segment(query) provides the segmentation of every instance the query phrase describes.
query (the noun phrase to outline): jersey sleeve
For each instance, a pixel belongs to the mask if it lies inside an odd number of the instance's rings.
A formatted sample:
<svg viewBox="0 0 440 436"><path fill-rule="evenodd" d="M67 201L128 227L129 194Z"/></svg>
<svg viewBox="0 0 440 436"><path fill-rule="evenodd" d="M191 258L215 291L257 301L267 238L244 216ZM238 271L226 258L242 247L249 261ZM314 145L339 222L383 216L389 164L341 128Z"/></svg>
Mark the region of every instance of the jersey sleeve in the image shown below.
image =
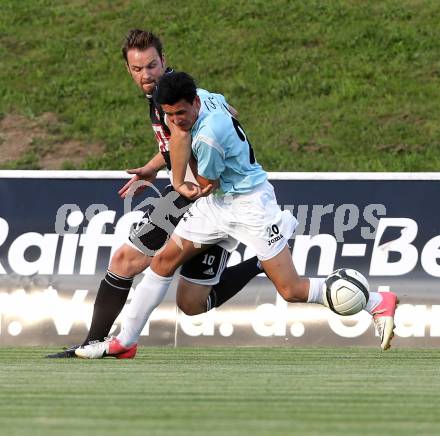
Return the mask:
<svg viewBox="0 0 440 436"><path fill-rule="evenodd" d="M198 137L194 147L193 148L197 161L198 174L207 179L212 180L217 180L223 172L225 168L225 154L223 148L211 137L201 135Z"/></svg>
<svg viewBox="0 0 440 436"><path fill-rule="evenodd" d="M229 111L229 106L228 102L227 102L225 97L221 94L213 94L216 98L217 100L223 107L228 113Z"/></svg>
<svg viewBox="0 0 440 436"><path fill-rule="evenodd" d="M213 93L213 94L220 102L221 103L224 105L228 106L228 104L225 97L221 94Z"/></svg>

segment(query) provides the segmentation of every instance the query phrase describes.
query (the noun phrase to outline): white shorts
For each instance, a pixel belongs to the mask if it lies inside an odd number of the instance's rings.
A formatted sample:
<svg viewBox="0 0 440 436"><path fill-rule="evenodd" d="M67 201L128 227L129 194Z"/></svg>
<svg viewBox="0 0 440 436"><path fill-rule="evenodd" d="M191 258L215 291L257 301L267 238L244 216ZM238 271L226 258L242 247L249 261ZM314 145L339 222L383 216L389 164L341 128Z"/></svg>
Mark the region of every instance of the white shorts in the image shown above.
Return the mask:
<svg viewBox="0 0 440 436"><path fill-rule="evenodd" d="M217 244L229 251L233 251L240 242L252 249L260 260L264 261L275 257L286 245L298 223L289 210L282 211L277 203L273 187L269 182L264 182L249 193L220 196L211 194L207 197L203 197L197 200L185 214L175 229L174 233L181 238L192 241L196 244Z"/></svg>

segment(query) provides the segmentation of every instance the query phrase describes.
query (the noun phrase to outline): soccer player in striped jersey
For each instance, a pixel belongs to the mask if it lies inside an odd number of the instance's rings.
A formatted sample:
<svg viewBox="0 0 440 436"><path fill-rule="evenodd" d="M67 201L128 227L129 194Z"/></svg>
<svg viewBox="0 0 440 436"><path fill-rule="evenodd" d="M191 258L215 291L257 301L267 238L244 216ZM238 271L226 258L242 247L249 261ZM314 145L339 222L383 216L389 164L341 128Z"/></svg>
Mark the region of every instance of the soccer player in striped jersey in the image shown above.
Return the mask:
<svg viewBox="0 0 440 436"><path fill-rule="evenodd" d="M101 283L95 300L91 326L88 334L81 347L95 341L102 341L107 335L126 302L134 277L144 271L150 264L153 256L165 244L173 230L193 200L180 195L170 185L165 189L160 198L148 207L142 220L134 226L126 243L116 250L110 261L110 265ZM169 144L171 140L171 134L165 122L163 111L151 97L159 79L164 75L171 73L173 69L167 68L160 38L148 31L134 29L128 33L122 51L127 70L135 83L145 96L148 104L150 119L159 148L158 153L143 167L127 171L134 176L121 189L119 193L122 198L141 192L145 185L140 185L140 181L153 183L159 170L166 168L170 171ZM189 260L182 266L180 279L176 297L179 308L188 315L200 314L220 305L227 301L243 288L252 278L262 272L258 263L258 258L254 257L232 267L226 268L230 253L221 246L212 246L207 251ZM148 283L143 280L137 285L137 291L144 294L149 307L144 309L150 314L162 301L166 292L157 292L149 290ZM77 345L46 357L55 358L75 357ZM209 188L198 191L199 195L209 192ZM234 113L237 112L224 101L225 106ZM205 95L206 100L213 97Z"/></svg>

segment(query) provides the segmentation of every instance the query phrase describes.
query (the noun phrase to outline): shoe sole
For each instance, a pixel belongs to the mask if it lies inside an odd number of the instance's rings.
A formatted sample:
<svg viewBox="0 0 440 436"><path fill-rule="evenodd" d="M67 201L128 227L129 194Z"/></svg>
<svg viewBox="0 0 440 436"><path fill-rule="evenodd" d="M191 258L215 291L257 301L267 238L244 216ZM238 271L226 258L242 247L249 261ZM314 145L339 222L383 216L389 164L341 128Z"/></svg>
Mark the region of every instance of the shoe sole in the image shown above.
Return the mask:
<svg viewBox="0 0 440 436"><path fill-rule="evenodd" d="M131 352L127 352L119 354L114 356L115 357L118 359L134 359L136 354L135 352L134 354L130 351Z"/></svg>
<svg viewBox="0 0 440 436"><path fill-rule="evenodd" d="M96 360L103 359L109 357L111 357L119 359L134 359L135 357L135 355L129 356L131 355L126 355L126 353L121 353L123 354L113 355L107 355L100 357L96 358L92 358L84 356L85 357L76 355L77 358L85 359L90 360Z"/></svg>
<svg viewBox="0 0 440 436"><path fill-rule="evenodd" d="M134 359L136 354L136 350L133 354L133 352L134 351L130 350L119 354L109 354L104 354L104 355L100 357L90 358L92 357L83 356L76 354L76 357L83 359L94 360L102 359L108 357L113 357L119 359Z"/></svg>
<svg viewBox="0 0 440 436"><path fill-rule="evenodd" d="M389 350L391 347L391 342L395 335L394 332L395 326L396 328L394 321L394 317L393 315L392 320L393 320L391 329L385 327L384 332L384 333L381 343L381 347L383 351ZM400 302L397 298L396 303L396 310ZM384 342L383 338L387 338Z"/></svg>
<svg viewBox="0 0 440 436"><path fill-rule="evenodd" d="M85 355L81 355L77 353L75 353L77 358L91 360L103 359L102 358L106 356L104 355L100 357L90 357Z"/></svg>
<svg viewBox="0 0 440 436"><path fill-rule="evenodd" d="M394 323L390 334L386 341L382 342L382 343L381 347L383 351L389 350L391 347L391 342L394 337L394 330L395 326Z"/></svg>

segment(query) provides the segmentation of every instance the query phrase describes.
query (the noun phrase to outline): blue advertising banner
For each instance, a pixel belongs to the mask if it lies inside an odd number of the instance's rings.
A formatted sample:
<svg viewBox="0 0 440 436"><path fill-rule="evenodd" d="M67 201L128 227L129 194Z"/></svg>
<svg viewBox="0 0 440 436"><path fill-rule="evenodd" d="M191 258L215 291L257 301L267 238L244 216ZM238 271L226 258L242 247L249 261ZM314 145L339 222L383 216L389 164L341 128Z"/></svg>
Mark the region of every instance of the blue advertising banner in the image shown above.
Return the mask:
<svg viewBox="0 0 440 436"><path fill-rule="evenodd" d="M79 343L85 337L91 317L96 292L113 252L126 240L130 227L142 217L142 209L150 198L158 195L157 189L149 188L133 202L121 200L116 193L129 177L121 172L76 172L0 171L0 345L46 345ZM271 173L270 179L275 188L279 204L297 217L299 225L290 244L295 265L299 274L322 278L341 267L357 269L369 279L371 290L392 290L398 294L401 303L396 313L395 346L436 346L440 335L440 289L438 285L440 274L440 211L436 203L440 193L440 175L427 173L399 174L347 174L341 173L311 174ZM361 345L374 346L378 344L370 316L364 311L352 317L341 317L322 306L309 304L289 304L279 297L272 283L262 274L250 282L239 294L220 308L194 317L186 316L175 307L175 286L160 307L156 309L143 331L141 345L254 345L273 346ZM232 254L229 264L234 264L253 255L246 247L241 246ZM160 191L169 181L163 173L155 185ZM117 333L124 310L113 327Z"/></svg>

